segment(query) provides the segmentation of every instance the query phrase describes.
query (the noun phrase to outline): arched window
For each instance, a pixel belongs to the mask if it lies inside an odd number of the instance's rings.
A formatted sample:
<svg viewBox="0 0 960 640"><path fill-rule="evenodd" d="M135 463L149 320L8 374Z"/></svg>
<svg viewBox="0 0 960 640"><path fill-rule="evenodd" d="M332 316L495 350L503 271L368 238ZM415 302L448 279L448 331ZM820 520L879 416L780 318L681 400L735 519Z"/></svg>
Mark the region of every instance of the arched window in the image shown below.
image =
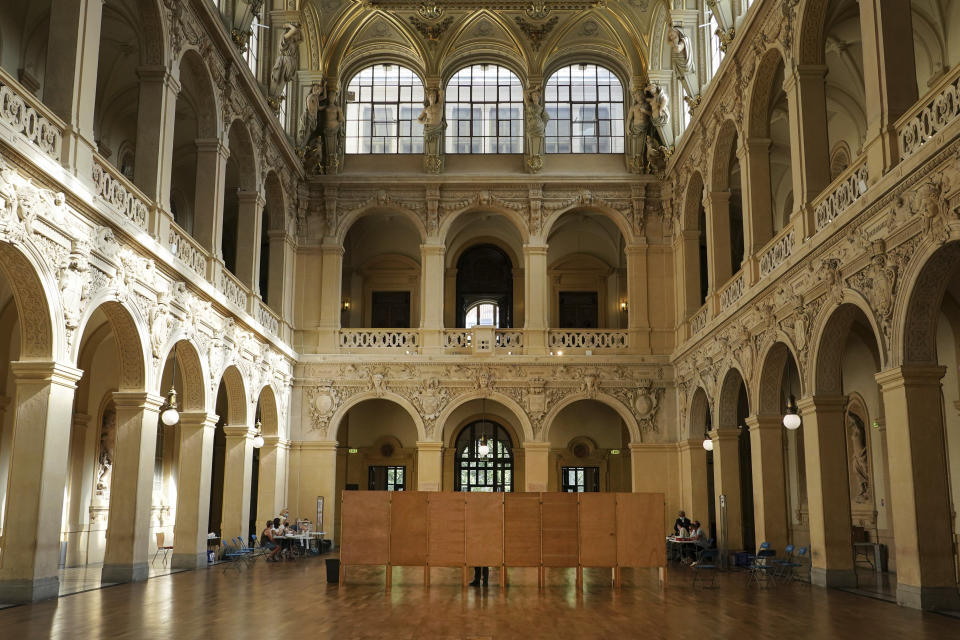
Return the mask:
<svg viewBox="0 0 960 640"><path fill-rule="evenodd" d="M424 91L421 79L412 71L396 64L377 64L362 70L348 84L346 154L378 154L423 153L423 128L417 119L423 105Z"/></svg>
<svg viewBox="0 0 960 640"><path fill-rule="evenodd" d="M523 153L523 103L522 88L518 77L507 69L494 64L476 64L459 70L449 81L445 96L447 128L445 149L447 153Z"/></svg>
<svg viewBox="0 0 960 640"><path fill-rule="evenodd" d="M474 304L466 310L465 319L465 328L469 329L475 326L491 326L500 328L500 316L499 305L492 301L483 301Z"/></svg>
<svg viewBox="0 0 960 640"><path fill-rule="evenodd" d="M258 16L254 15L250 27L250 34L247 45L247 49L244 55L248 65L255 77L257 77L257 73L259 38L261 26Z"/></svg>
<svg viewBox="0 0 960 640"><path fill-rule="evenodd" d="M623 91L619 79L607 69L591 64L578 64L562 68L551 76L545 87L545 106L550 117L546 130L546 152L551 153L620 153L624 152Z"/></svg>
<svg viewBox="0 0 960 640"><path fill-rule="evenodd" d="M465 426L456 439L455 470L455 491L474 492L511 492L513 488L513 460L511 439L506 430L498 424L489 420L479 420Z"/></svg>

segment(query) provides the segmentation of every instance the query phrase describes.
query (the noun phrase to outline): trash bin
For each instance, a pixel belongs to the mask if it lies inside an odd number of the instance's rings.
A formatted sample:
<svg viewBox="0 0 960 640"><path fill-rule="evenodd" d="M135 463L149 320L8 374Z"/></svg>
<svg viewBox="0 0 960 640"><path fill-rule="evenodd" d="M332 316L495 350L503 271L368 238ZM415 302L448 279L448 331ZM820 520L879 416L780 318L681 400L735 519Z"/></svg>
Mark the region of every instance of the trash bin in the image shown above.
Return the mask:
<svg viewBox="0 0 960 640"><path fill-rule="evenodd" d="M325 561L326 563L327 583L335 584L339 584L340 561L339 558L328 558Z"/></svg>

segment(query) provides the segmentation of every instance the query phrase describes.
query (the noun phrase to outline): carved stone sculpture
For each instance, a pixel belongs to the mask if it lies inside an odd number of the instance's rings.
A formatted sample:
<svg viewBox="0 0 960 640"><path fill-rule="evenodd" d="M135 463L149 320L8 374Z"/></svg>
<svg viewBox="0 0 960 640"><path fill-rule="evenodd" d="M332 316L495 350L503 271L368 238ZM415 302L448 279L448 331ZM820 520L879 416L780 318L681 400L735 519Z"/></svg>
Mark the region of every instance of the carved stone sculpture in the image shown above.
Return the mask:
<svg viewBox="0 0 960 640"><path fill-rule="evenodd" d="M848 411L846 421L851 441L851 474L856 492L853 498L856 503L864 503L869 501L870 497L869 462L867 446L865 425L861 417L852 411Z"/></svg>
<svg viewBox="0 0 960 640"><path fill-rule="evenodd" d="M626 124L629 137L629 141L627 153L629 170L634 173L645 173L647 164L646 155L646 148L647 134L650 127L650 106L644 98L640 89L635 89L631 92L632 104L627 116Z"/></svg>
<svg viewBox="0 0 960 640"><path fill-rule="evenodd" d="M303 38L299 23L286 23L284 27L284 31L280 38L278 54L271 72L270 97L277 103L275 108L279 108L279 100L287 83L292 79L299 67L299 44Z"/></svg>
<svg viewBox="0 0 960 640"><path fill-rule="evenodd" d="M444 91L440 89L432 89L427 92L424 107L418 117L418 121L423 125L424 145L424 171L431 174L440 174L443 169L444 136L447 125L444 114Z"/></svg>
<svg viewBox="0 0 960 640"><path fill-rule="evenodd" d="M644 97L650 108L650 123L652 128L656 130L662 143L665 145L670 141L670 133L667 126L670 120L668 105L669 99L662 86L654 82L650 82L644 89Z"/></svg>
<svg viewBox="0 0 960 640"><path fill-rule="evenodd" d="M336 88L329 91L327 103L324 107L323 127L324 153L324 168L326 173L331 174L339 173L342 165L343 153L343 136L344 118L342 109L340 105L339 92Z"/></svg>
<svg viewBox="0 0 960 640"><path fill-rule="evenodd" d="M104 411L101 425L98 452L98 462L96 492L98 496L109 496L112 477L112 469L116 427L116 413L112 406Z"/></svg>
<svg viewBox="0 0 960 640"><path fill-rule="evenodd" d="M667 40L671 50L671 66L686 94L687 100L692 105L700 97L694 93L689 80L689 76L695 73L695 67L689 42L686 35L679 26L674 26L667 32Z"/></svg>
<svg viewBox="0 0 960 640"><path fill-rule="evenodd" d="M526 152L525 156L527 170L531 173L538 173L542 170L545 141L545 130L549 117L543 103L541 90L538 84L528 90L525 95L525 118Z"/></svg>
<svg viewBox="0 0 960 640"><path fill-rule="evenodd" d="M306 169L311 173L323 173L322 159L323 155L320 136L320 113L325 107L327 100L327 94L326 83L314 83L304 100L304 107L300 115L296 139Z"/></svg>

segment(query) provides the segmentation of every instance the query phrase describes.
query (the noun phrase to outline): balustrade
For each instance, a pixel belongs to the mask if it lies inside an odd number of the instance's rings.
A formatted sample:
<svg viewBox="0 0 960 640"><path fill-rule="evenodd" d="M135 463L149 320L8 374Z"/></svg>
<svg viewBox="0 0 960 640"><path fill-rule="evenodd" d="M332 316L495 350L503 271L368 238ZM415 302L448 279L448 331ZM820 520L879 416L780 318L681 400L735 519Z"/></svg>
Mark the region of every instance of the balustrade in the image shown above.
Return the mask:
<svg viewBox="0 0 960 640"><path fill-rule="evenodd" d="M201 278L205 277L207 258L205 250L188 234L177 225L170 220L167 241L167 247L176 258Z"/></svg>
<svg viewBox="0 0 960 640"><path fill-rule="evenodd" d="M867 191L868 173L866 162L864 159L860 164L851 167L834 181L814 202L816 230L819 231L829 225L831 221L838 217L861 196Z"/></svg>
<svg viewBox="0 0 960 640"><path fill-rule="evenodd" d="M897 125L900 159L904 160L918 152L927 141L945 129L960 117L960 66L958 66L940 82L938 86L931 91L932 97L919 101L917 107L900 119Z"/></svg>
<svg viewBox="0 0 960 640"><path fill-rule="evenodd" d="M744 274L740 273L720 292L718 297L719 303L719 309L721 312L725 310L742 298L745 289Z"/></svg>
<svg viewBox="0 0 960 640"><path fill-rule="evenodd" d="M503 349L521 349L523 346L523 332L520 330L496 330L496 348Z"/></svg>
<svg viewBox="0 0 960 640"><path fill-rule="evenodd" d="M579 349L602 350L627 350L629 341L627 330L585 329L564 329L562 330L551 330L548 334L548 346L553 349Z"/></svg>
<svg viewBox="0 0 960 640"><path fill-rule="evenodd" d="M339 334L339 346L344 349L416 349L419 345L419 331L403 329L340 329Z"/></svg>
<svg viewBox="0 0 960 640"><path fill-rule="evenodd" d="M222 267L219 272L217 279L217 288L227 299L231 303L238 307L242 310L246 311L247 293L245 287L234 275L229 272L226 268Z"/></svg>
<svg viewBox="0 0 960 640"><path fill-rule="evenodd" d="M766 276L775 270L787 260L792 254L795 243L796 234L793 226L788 226L781 231L760 253L759 258L759 272L761 278Z"/></svg>
<svg viewBox="0 0 960 640"><path fill-rule="evenodd" d="M469 350L472 346L472 331L465 329L445 329L443 332L443 345L445 349L454 350Z"/></svg>
<svg viewBox="0 0 960 640"><path fill-rule="evenodd" d="M64 125L33 96L2 70L0 70L0 121L10 127L16 133L59 164L61 160L61 154Z"/></svg>
<svg viewBox="0 0 960 640"><path fill-rule="evenodd" d="M709 318L709 310L707 305L704 305L689 321L691 336L694 336L704 329Z"/></svg>
<svg viewBox="0 0 960 640"><path fill-rule="evenodd" d="M266 330L274 335L279 335L280 319L278 315L262 301L258 301L257 318L261 324Z"/></svg>
<svg viewBox="0 0 960 640"><path fill-rule="evenodd" d="M149 199L138 190L131 182L97 154L95 154L92 170L92 177L96 190L96 195L100 198L117 213L140 229L146 229L149 210L147 203Z"/></svg>

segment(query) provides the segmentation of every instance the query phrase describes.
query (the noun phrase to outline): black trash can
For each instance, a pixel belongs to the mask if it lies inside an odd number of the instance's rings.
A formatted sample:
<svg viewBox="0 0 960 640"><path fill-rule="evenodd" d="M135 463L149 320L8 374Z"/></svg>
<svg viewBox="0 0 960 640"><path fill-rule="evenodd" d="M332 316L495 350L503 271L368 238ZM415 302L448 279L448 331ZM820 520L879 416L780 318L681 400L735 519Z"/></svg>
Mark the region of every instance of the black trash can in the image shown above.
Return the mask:
<svg viewBox="0 0 960 640"><path fill-rule="evenodd" d="M334 584L339 584L340 561L339 558L327 558L325 561L326 565L327 583Z"/></svg>

